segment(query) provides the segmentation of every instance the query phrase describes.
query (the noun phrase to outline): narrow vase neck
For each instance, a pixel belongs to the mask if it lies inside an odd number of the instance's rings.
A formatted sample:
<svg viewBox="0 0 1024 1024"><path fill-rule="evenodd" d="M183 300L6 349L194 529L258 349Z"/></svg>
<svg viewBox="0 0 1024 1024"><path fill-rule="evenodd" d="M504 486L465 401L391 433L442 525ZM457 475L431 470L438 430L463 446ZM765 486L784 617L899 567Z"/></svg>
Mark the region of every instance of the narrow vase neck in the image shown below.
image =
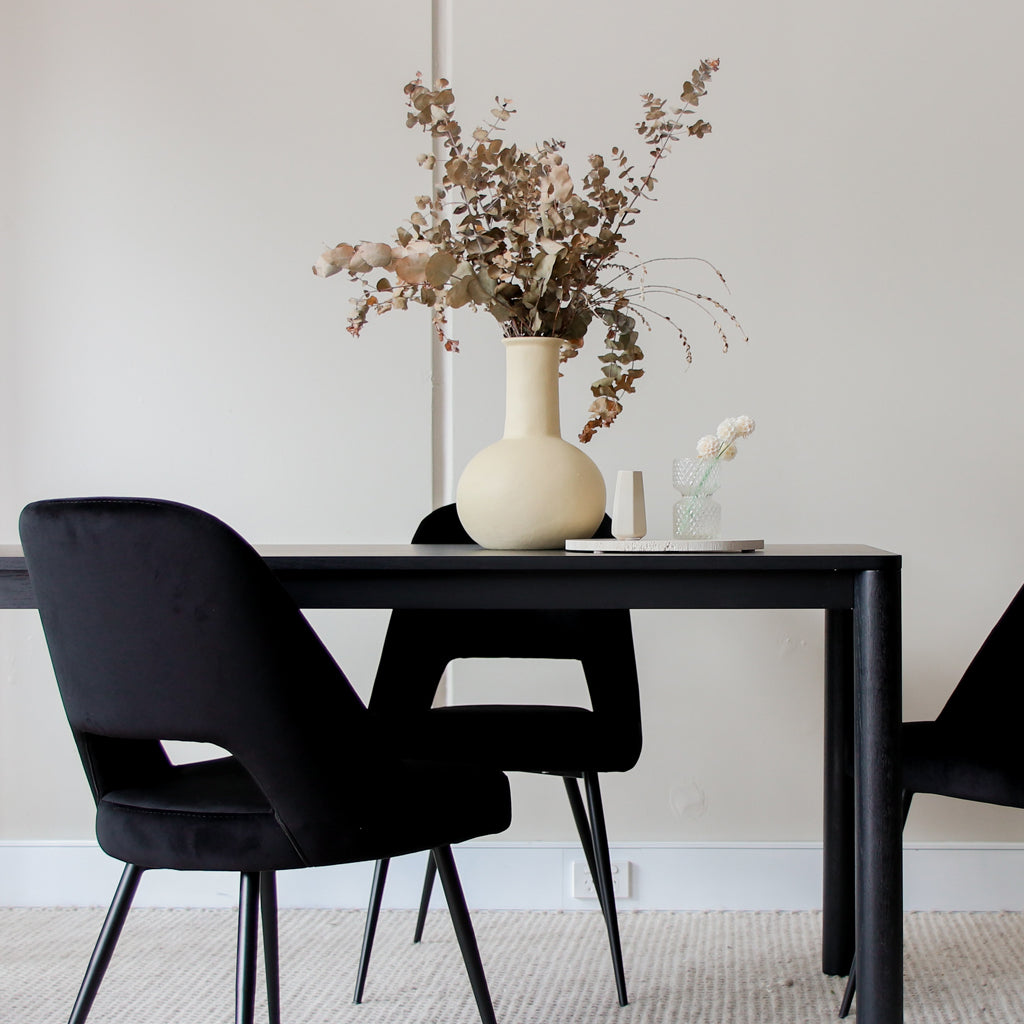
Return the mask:
<svg viewBox="0 0 1024 1024"><path fill-rule="evenodd" d="M560 342L557 338L539 337L506 339L506 414L504 434L505 438L531 436L560 436L558 373Z"/></svg>

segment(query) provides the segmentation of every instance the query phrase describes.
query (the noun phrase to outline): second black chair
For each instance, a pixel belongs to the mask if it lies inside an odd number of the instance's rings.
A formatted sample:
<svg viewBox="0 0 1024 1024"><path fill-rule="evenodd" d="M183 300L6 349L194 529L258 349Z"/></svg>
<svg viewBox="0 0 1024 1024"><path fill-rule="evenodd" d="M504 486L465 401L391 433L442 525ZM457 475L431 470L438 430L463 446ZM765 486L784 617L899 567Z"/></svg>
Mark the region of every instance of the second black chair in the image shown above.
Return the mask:
<svg viewBox="0 0 1024 1024"><path fill-rule="evenodd" d="M469 609L461 611L395 610L391 616L369 704L371 712L409 755L448 760L474 770L486 768L561 776L605 920L619 1003L628 1004L606 829L598 773L629 771L639 759L642 742L639 693L629 611L599 610L499 611ZM432 706L442 675L450 661L466 658L519 658L574 660L581 662L592 707L519 704ZM426 516L413 536L413 544L472 544L451 504ZM381 859L376 866L354 1001L361 999L389 861ZM433 881L433 864L428 862L414 941L419 941ZM611 536L607 515L597 536ZM587 807L578 784L583 778Z"/></svg>

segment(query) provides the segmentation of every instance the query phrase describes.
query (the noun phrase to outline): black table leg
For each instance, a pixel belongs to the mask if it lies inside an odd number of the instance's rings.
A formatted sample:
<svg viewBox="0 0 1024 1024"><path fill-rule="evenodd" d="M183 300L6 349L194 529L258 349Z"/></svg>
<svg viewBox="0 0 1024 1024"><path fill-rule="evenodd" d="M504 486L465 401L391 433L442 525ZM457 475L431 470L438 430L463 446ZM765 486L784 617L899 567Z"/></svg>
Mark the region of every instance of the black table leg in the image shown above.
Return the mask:
<svg viewBox="0 0 1024 1024"><path fill-rule="evenodd" d="M901 663L900 578L898 572L875 570L861 572L856 580L854 621L856 664L855 695L855 769L856 821L857 1019L860 1024L896 1024L903 1021L902 852L901 825L900 728L902 715Z"/></svg>
<svg viewBox="0 0 1024 1024"><path fill-rule="evenodd" d="M855 949L854 852L854 804L853 777L851 773L853 740L853 612L847 608L826 610L825 628L824 812L823 845L823 928L822 971L829 975L844 975L848 973Z"/></svg>

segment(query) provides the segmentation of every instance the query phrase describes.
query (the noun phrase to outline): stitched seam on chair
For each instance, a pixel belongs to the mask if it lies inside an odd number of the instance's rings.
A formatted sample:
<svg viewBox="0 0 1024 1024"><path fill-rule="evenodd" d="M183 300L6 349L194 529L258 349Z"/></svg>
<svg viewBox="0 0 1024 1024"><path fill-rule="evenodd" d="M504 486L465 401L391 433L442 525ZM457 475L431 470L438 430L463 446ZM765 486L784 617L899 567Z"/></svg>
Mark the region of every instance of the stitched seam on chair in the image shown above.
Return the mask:
<svg viewBox="0 0 1024 1024"><path fill-rule="evenodd" d="M97 783L98 776L97 765L90 748L86 746L84 759L87 763L87 775L90 787L93 793L94 802L98 803L102 796L98 791L100 787ZM81 753L81 746L79 750Z"/></svg>
<svg viewBox="0 0 1024 1024"><path fill-rule="evenodd" d="M305 855L302 850L300 845L286 824L281 818L277 811L273 810L274 820L287 839L293 850L304 866L312 866L311 862Z"/></svg>
<svg viewBox="0 0 1024 1024"><path fill-rule="evenodd" d="M229 820L242 816L258 816L273 817L270 810L226 812L205 812L165 810L135 807L107 801L105 807L129 813L173 817L186 817L210 820Z"/></svg>
<svg viewBox="0 0 1024 1024"><path fill-rule="evenodd" d="M163 507L163 501L153 499L123 498L110 497L112 498L69 498L47 499L46 504L72 504L77 505L86 502L93 504L108 504L127 505L131 504L144 505L151 507ZM187 509L191 507L178 502L168 501L167 504L176 505Z"/></svg>

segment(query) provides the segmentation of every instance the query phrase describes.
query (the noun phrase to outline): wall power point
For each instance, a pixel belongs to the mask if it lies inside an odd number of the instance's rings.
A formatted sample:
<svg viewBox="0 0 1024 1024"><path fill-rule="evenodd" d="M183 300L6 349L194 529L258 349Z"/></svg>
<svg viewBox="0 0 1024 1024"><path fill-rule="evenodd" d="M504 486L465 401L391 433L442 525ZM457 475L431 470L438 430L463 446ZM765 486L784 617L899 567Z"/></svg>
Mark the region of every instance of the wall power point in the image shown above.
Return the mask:
<svg viewBox="0 0 1024 1024"><path fill-rule="evenodd" d="M571 867L571 894L572 898L597 899L597 890L594 884L588 865L585 861L573 861ZM611 863L613 893L616 899L627 898L631 895L631 861L620 861Z"/></svg>

